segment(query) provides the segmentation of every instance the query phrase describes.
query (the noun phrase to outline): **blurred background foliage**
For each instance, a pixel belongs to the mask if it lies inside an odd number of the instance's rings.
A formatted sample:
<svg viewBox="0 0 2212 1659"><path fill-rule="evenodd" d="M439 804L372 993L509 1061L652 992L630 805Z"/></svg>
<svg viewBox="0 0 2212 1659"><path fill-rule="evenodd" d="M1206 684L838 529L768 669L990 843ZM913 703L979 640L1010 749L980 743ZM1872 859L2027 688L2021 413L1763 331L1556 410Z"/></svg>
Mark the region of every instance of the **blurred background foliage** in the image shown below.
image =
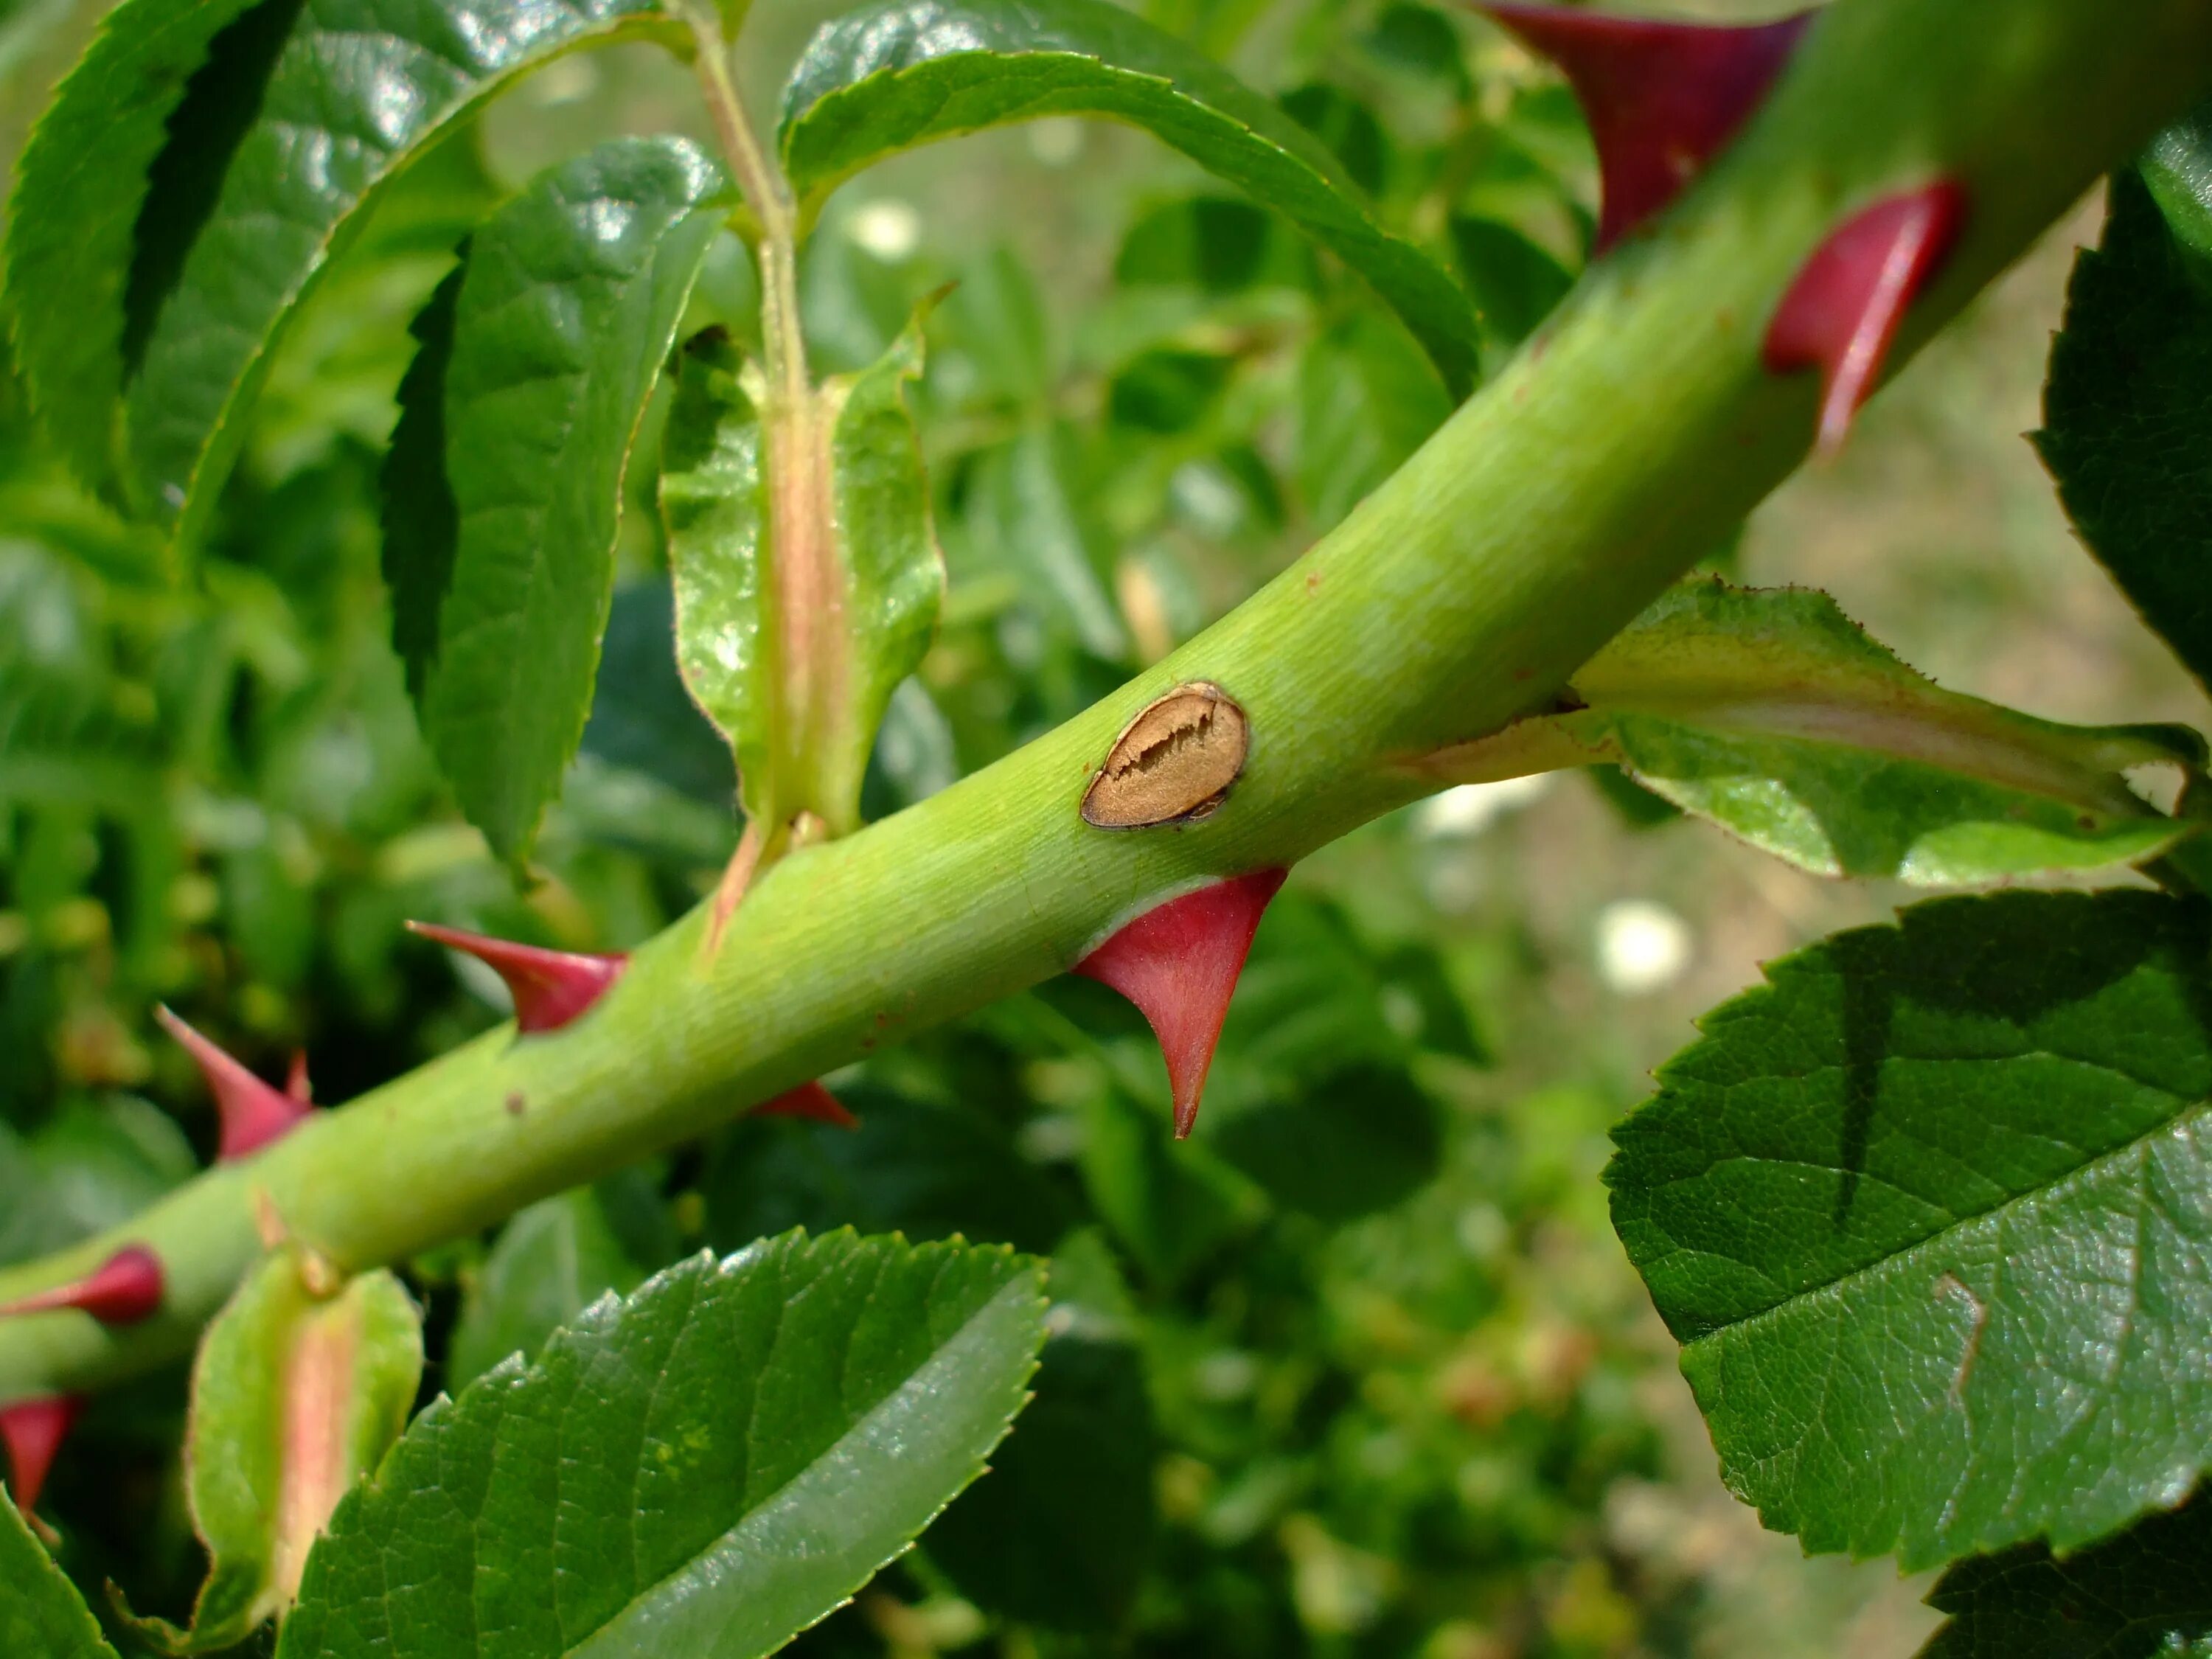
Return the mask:
<svg viewBox="0 0 2212 1659"><path fill-rule="evenodd" d="M1170 1142L1164 1073L1138 1018L1095 984L1062 980L831 1079L862 1127L750 1121L412 1264L432 1316L431 1389L450 1388L689 1249L729 1249L793 1224L1000 1239L1054 1254L1054 1332L1033 1404L990 1475L856 1602L799 1644L808 1655L1811 1656L1907 1651L1935 1621L1887 1565L1804 1561L1725 1497L1668 1342L1605 1220L1605 1133L1698 1011L1753 979L1756 962L1889 907L1880 885L1820 884L1725 843L1607 775L1453 792L1364 830L1304 865L1261 930L1193 1142ZM586 744L539 853L550 878L520 896L446 799L405 698L376 562L375 470L417 306L466 223L540 167L610 133L700 125L684 70L641 47L556 61L410 179L292 334L202 569L180 586L150 540L72 489L0 380L0 1262L27 1257L128 1215L205 1160L214 1126L189 1064L151 1030L161 999L269 1073L306 1048L320 1099L343 1102L501 1017L498 984L401 931L409 915L586 950L634 945L704 893L735 840L729 760L675 679L650 465L634 467L620 588ZM938 288L919 407L952 584L940 640L895 702L868 781L870 813L895 811L1062 720L1237 603L1338 520L1447 414L1445 390L1395 320L1280 226L1133 131L1054 120L900 159L842 191L810 250L804 292L818 370L866 364ZM1850 453L1762 507L1729 558L1753 581L1812 581L1945 684L2063 720L2206 719L2192 692L2069 538L2024 443L2069 252L2086 219L2053 236L1868 415ZM1593 161L1577 113L1558 80L1471 19L1400 0L1146 0L1143 10L1232 62L1326 139L1394 227L1451 258L1482 306L1486 349L1508 352L1573 280L1594 222ZM99 1399L52 1487L70 1568L92 1591L112 1577L139 1608L176 1613L198 1577L175 1466L180 1375ZM0 0L0 144L8 155L96 14L76 0ZM760 105L828 3L758 7L750 58ZM732 241L702 286L700 319L746 315L752 275Z"/></svg>

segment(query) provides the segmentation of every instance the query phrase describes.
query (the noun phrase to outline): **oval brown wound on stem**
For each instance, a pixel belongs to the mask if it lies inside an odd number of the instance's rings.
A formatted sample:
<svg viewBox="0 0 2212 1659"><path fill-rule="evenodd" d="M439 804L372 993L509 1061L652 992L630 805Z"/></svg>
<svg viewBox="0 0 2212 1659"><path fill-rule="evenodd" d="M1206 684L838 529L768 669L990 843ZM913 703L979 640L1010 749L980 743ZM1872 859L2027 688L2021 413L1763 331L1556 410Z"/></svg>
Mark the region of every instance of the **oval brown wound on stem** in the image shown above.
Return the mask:
<svg viewBox="0 0 2212 1659"><path fill-rule="evenodd" d="M1208 682L1193 682L1176 687L1146 707L1122 730L1085 792L1080 811L1086 823L1104 829L1129 829L1201 819L1218 808L1244 765L1249 745L1249 723L1243 708L1220 686Z"/></svg>

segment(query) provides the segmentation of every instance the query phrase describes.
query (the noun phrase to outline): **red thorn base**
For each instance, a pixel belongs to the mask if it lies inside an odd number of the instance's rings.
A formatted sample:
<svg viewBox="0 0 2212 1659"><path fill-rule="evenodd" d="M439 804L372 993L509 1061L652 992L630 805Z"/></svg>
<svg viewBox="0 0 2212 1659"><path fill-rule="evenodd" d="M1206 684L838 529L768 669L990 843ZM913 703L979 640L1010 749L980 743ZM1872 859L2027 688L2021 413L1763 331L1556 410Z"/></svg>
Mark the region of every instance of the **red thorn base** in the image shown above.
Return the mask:
<svg viewBox="0 0 2212 1659"><path fill-rule="evenodd" d="M1879 201L1837 228L1810 256L1780 303L1765 337L1761 358L1767 371L1779 374L1818 367L1824 379L1817 442L1823 453L1839 448L1857 409L1871 392L1898 328L1912 301L1940 269L1966 216L1965 191L1953 182L1941 182Z"/></svg>
<svg viewBox="0 0 2212 1659"><path fill-rule="evenodd" d="M144 1246L131 1245L118 1250L90 1274L77 1281L31 1294L0 1307L0 1317L60 1310L80 1310L108 1325L124 1325L141 1322L158 1311L163 1294L164 1275L159 1256Z"/></svg>
<svg viewBox="0 0 2212 1659"><path fill-rule="evenodd" d="M53 1396L21 1401L0 1409L0 1441L4 1443L10 1467L10 1486L19 1510L27 1516L36 1504L57 1454L83 1403L80 1396Z"/></svg>
<svg viewBox="0 0 2212 1659"><path fill-rule="evenodd" d="M792 1117L823 1123L846 1130L857 1130L860 1121L818 1081L812 1081L776 1097L753 1109L753 1115Z"/></svg>
<svg viewBox="0 0 2212 1659"><path fill-rule="evenodd" d="M524 945L437 925L410 921L409 930L454 950L475 956L498 972L512 993L518 1030L527 1035L556 1030L588 1010L618 979L628 964L628 956L573 953Z"/></svg>
<svg viewBox="0 0 2212 1659"><path fill-rule="evenodd" d="M1556 64L1570 82L1592 131L1600 161L1602 207L1594 251L1600 253L1671 202L1745 123L1783 69L1813 14L1802 13L1758 26L1720 26L1624 17L1558 6L1488 3L1480 9Z"/></svg>
<svg viewBox="0 0 2212 1659"><path fill-rule="evenodd" d="M1170 1076L1177 1139L1189 1135L1227 1009L1263 912L1288 875L1285 869L1269 869L1214 884L1167 901L1127 923L1076 964L1073 971L1111 987L1139 1008L1159 1040Z"/></svg>
<svg viewBox="0 0 2212 1659"><path fill-rule="evenodd" d="M270 1085L165 1006L156 1006L155 1018L197 1062L216 1100L220 1121L219 1162L240 1159L283 1135L309 1114L310 1108L302 1101Z"/></svg>

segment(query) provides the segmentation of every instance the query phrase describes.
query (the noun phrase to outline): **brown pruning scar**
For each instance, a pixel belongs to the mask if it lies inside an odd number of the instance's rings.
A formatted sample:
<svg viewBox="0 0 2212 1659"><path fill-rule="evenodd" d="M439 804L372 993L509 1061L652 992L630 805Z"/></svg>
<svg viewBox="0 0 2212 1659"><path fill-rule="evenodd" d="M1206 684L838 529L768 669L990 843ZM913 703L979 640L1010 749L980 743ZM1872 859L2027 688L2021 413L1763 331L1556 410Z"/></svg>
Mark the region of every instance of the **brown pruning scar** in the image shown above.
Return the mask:
<svg viewBox="0 0 2212 1659"><path fill-rule="evenodd" d="M1121 732L1085 792L1080 810L1085 821L1100 829L1129 829L1202 819L1219 807L1244 765L1249 745L1249 725L1243 709L1219 686L1202 680L1180 685L1146 706Z"/></svg>

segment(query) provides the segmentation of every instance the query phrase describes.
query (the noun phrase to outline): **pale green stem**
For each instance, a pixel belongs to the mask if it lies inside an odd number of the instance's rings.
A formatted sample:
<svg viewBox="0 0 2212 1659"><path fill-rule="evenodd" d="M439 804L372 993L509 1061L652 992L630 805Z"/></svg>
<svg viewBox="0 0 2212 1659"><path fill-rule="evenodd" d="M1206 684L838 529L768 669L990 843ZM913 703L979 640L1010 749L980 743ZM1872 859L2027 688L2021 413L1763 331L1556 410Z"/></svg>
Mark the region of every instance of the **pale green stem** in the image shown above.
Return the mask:
<svg viewBox="0 0 2212 1659"><path fill-rule="evenodd" d="M1542 334L1336 531L1242 608L1067 725L915 807L854 835L793 854L757 881L718 955L702 959L698 911L646 946L602 1005L562 1033L520 1040L504 1027L301 1128L251 1162L209 1172L122 1228L0 1276L0 1299L71 1278L129 1239L152 1245L169 1268L167 1305L146 1324L111 1330L72 1313L0 1322L0 1399L109 1382L182 1352L253 1255L257 1191L300 1238L349 1268L403 1258L726 1119L748 1103L1064 970L1116 922L1192 883L1295 860L1424 791L1406 762L1546 706L1571 673L1798 464L1814 433L1813 377L1772 378L1759 365L1759 335L1795 273L1831 228L1874 198L1948 173L1970 191L1972 215L1941 280L1913 311L1897 349L1906 355L2113 166L2212 83L2212 7L2199 0L1836 0L1809 32L1795 65L1741 139L1666 220L1596 266ZM1202 678L1225 685L1250 715L1251 759L1224 806L1201 823L1128 833L1091 830L1077 811L1085 781L1131 714L1176 683Z"/></svg>

